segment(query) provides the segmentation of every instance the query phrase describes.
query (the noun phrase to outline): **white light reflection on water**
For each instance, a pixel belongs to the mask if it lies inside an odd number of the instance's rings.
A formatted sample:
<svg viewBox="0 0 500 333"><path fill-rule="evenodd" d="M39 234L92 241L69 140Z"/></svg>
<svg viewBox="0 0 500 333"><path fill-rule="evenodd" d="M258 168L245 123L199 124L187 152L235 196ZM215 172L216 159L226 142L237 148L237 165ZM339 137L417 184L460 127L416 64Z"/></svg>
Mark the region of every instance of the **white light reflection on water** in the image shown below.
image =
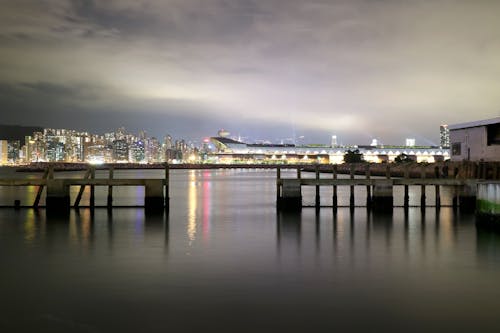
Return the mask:
<svg viewBox="0 0 500 333"><path fill-rule="evenodd" d="M336 214L329 208L303 210L300 214L276 214L274 172L253 170L213 171L175 171L171 173L171 206L168 214L150 217L141 209L96 209L93 214L89 209L71 210L69 217L58 219L46 217L44 210L0 210L0 260L1 274L0 331L72 331L61 322L77 322L102 332L182 331L299 331L303 332L362 331L499 331L498 312L500 305L500 237L496 234L476 227L473 215L461 215L448 206L442 210L410 208L406 214L402 208L397 208L389 215L370 214L365 208L340 208ZM60 322L45 320L47 312L61 318ZM339 191L344 200L349 198L347 188ZM147 177L161 174L150 172Z"/></svg>
<svg viewBox="0 0 500 333"><path fill-rule="evenodd" d="M195 170L190 170L189 172L188 195L188 217L187 230L187 234L189 241L190 246L196 237L196 231L197 227L196 223L197 219L197 194L198 196L197 189L197 179Z"/></svg>

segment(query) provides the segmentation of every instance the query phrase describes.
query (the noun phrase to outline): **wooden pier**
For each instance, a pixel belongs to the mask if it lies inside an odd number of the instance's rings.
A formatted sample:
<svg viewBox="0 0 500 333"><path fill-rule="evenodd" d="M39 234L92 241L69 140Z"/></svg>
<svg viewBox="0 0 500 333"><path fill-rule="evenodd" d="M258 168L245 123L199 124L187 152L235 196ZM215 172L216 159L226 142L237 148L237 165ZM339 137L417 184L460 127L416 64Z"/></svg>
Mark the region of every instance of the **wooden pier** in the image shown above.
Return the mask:
<svg viewBox="0 0 500 333"><path fill-rule="evenodd" d="M364 204L360 205L379 211L388 211L394 208L394 186L400 186L404 187L403 207L409 208L409 186L420 186L420 206L423 208L427 207L426 190L428 186L434 187L435 193L435 201L432 206L437 208L441 207L441 186L454 187L453 207L457 207L462 211L474 211L476 206L477 184L479 180L460 177L456 174L451 176L439 169L434 170L433 177L428 177L429 173L426 166L420 167L420 177L410 178L410 167L404 168L403 177L394 177L389 164L386 165L385 177L373 178L371 172L369 164L363 165L364 177L356 178L355 175L360 175L356 171L362 168L358 165L350 164L349 178L338 178L338 165L332 165L329 170L324 168L322 170L332 177L320 179L320 166L315 166L315 178L303 178L301 174L302 170L297 168L297 178L281 178L281 170L277 170L276 192L278 209L287 210L299 210L304 206L302 202L302 186L315 186L315 207L320 208L320 186L326 186L334 188L330 207L339 208L338 201L337 186L349 187L349 207L361 206L355 202L354 189L360 186L366 187L367 198Z"/></svg>
<svg viewBox="0 0 500 333"><path fill-rule="evenodd" d="M95 186L103 186L108 188L107 201L106 207L113 208L113 188L125 186L143 186L145 189L144 208L150 211L169 209L169 166L165 164L165 178L147 179L121 179L114 178L114 169L109 168L109 178L95 178L95 168L91 167L85 173L83 179L65 178L54 178L54 170L52 165L44 172L42 178L34 179L0 179L0 186L38 186L36 198L31 206L35 208L40 207L40 201L45 188L46 192L45 208L49 211L66 211L73 207L77 208L80 207L80 202L86 187L90 188L89 208L95 208ZM78 186L81 187L73 204L70 200L70 186ZM14 207L19 208L19 200L15 200Z"/></svg>

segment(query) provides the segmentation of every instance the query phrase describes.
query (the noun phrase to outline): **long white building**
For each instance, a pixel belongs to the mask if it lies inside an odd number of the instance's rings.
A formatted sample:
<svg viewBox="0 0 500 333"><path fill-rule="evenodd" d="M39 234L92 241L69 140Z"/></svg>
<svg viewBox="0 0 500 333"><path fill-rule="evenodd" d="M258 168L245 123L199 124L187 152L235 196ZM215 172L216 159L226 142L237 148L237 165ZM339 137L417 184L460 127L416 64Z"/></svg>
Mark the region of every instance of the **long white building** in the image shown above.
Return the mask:
<svg viewBox="0 0 500 333"><path fill-rule="evenodd" d="M224 137L214 137L210 139L216 147L217 152L213 156L218 162L225 163L229 163L237 161L242 161L258 163L261 162L277 162L281 160L290 163L315 163L338 164L343 163L344 156L348 150L358 150L362 154L365 161L376 163L385 162L392 162L399 155L404 154L418 162L428 162L430 163L449 159L449 149L437 147L386 147L378 146L333 147L318 145L302 146L298 146L291 144L249 144L237 141Z"/></svg>

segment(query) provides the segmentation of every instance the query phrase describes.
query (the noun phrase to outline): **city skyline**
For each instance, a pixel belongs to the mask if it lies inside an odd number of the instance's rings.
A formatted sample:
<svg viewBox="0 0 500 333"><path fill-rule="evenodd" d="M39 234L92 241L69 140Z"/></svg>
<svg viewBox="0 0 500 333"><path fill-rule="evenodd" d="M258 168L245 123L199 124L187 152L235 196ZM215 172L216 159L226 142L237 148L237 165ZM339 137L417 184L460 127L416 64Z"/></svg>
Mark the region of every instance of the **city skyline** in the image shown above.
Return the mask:
<svg viewBox="0 0 500 333"><path fill-rule="evenodd" d="M268 137L252 137L241 135L242 132L233 132L222 128L217 130L213 130L209 135L202 137L198 137L190 135L175 137L199 146L206 140L212 137L216 137L220 136L227 137L240 142L254 144L279 144L309 145L352 146L366 146L370 145L389 146L434 146L449 147L449 142L443 142L443 135L442 130L443 126L447 128L448 124L443 124L438 127L440 139L437 144L425 142L408 136L398 138L398 142L391 142L385 141L383 137L371 137L369 141L359 142L345 142L341 136L333 135L319 138L319 141L311 141L303 135L294 138L288 137L273 137L272 135ZM143 129L131 130L123 126L118 126L100 131L96 131L92 129L80 127L64 128L57 128L53 126L46 127L15 124L0 124L0 140L15 140L12 135L6 135L6 133L2 132L2 128L11 128L11 130L17 128L23 128L25 133L26 128L39 128L39 130L31 131L30 135L36 132L53 131L63 131L79 133L83 133L93 136L104 136L119 131L124 131L129 135L136 137L143 135L149 138L157 139L161 139L175 132L167 129L160 135L151 134L150 129Z"/></svg>
<svg viewBox="0 0 500 333"><path fill-rule="evenodd" d="M230 1L55 1L6 1L0 14L0 106L2 110L2 123L105 132L123 125L134 133L145 127L152 136L160 137L168 132L177 137L200 138L210 136L219 128L226 128L236 135L273 140L305 137L308 142L328 142L333 134L345 143L368 143L375 138L387 144L403 143L406 138L413 138L421 145L440 145L439 126L498 116L500 102L498 76L500 68L496 60L500 55L498 31L500 27L496 15L500 10L500 3L493 1L418 1L401 3L392 1Z"/></svg>

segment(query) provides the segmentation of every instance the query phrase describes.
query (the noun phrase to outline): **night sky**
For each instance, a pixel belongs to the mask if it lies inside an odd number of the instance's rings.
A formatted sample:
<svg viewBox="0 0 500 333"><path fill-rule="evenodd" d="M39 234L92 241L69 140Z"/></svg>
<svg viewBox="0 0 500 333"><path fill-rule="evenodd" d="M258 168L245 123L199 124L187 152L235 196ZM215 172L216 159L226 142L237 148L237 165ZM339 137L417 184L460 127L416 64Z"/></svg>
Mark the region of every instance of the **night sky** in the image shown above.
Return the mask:
<svg viewBox="0 0 500 333"><path fill-rule="evenodd" d="M416 138L418 144L438 144L439 126L500 116L500 1L440 0L419 1L391 0L300 1L187 0L72 0L2 0L0 14L0 123L76 129L102 133L124 126L131 131L142 129L161 138L166 134L192 139L215 135L221 127L247 140L262 139L276 140L304 136L304 142L329 143L331 134L337 134L340 143L369 144L374 137L387 144L403 144L406 137Z"/></svg>

